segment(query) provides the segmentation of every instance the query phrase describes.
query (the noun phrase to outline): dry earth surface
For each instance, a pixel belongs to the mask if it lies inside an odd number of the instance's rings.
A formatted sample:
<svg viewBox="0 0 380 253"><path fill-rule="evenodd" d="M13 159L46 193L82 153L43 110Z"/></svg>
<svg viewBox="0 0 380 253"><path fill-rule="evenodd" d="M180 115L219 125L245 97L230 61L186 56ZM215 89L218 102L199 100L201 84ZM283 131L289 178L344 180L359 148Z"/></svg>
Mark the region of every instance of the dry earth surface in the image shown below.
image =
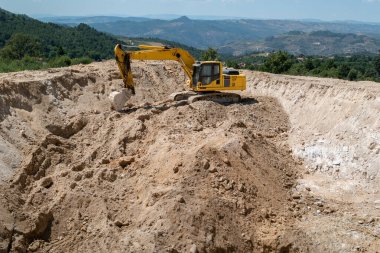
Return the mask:
<svg viewBox="0 0 380 253"><path fill-rule="evenodd" d="M194 253L267 252L378 252L380 247L380 179L378 172L380 161L380 85L375 83L352 83L338 80L284 76L247 72L248 90L243 93L243 103L224 105L206 101L189 104L168 101L167 97L172 92L185 90L185 76L177 63L151 62L134 62L137 95L131 98L123 111L117 112L110 109L108 95L123 86L114 61L105 62L44 71L30 71L0 75L0 252L190 252Z"/></svg>

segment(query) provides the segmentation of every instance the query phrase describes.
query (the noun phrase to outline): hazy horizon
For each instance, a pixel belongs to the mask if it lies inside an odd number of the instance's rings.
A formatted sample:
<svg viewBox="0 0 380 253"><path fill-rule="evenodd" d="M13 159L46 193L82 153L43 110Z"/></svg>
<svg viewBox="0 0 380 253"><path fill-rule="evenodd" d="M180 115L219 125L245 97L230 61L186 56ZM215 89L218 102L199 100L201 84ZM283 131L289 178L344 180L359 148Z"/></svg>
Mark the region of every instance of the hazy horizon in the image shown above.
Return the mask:
<svg viewBox="0 0 380 253"><path fill-rule="evenodd" d="M317 1L307 0L195 0L158 0L154 1L146 0L142 0L132 3L128 0L111 0L107 1L95 0L84 0L80 2L72 0L68 0L60 2L53 0L0 0L0 8L19 14L25 14L34 17L79 16L96 16L145 17L166 16L213 17L216 19L225 18L274 19L297 20L345 21L352 21L372 23L380 23L380 0L321 0Z"/></svg>

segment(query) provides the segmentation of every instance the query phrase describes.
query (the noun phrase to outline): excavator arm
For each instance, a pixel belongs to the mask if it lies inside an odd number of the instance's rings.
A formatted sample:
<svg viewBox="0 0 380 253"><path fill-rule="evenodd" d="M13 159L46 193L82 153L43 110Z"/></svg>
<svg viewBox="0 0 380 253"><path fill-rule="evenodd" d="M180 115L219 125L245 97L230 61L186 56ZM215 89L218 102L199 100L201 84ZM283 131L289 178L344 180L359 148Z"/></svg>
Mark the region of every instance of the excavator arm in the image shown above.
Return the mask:
<svg viewBox="0 0 380 253"><path fill-rule="evenodd" d="M124 51L119 43L117 44L114 50L115 55L118 67L122 76L125 87L131 90L134 95L134 88L133 77L131 69L131 60L173 60L179 62L186 74L191 80L193 71L193 65L195 61L194 57L187 51L183 49L177 48L172 48L157 46L153 46L141 45L137 47L141 50L139 51Z"/></svg>

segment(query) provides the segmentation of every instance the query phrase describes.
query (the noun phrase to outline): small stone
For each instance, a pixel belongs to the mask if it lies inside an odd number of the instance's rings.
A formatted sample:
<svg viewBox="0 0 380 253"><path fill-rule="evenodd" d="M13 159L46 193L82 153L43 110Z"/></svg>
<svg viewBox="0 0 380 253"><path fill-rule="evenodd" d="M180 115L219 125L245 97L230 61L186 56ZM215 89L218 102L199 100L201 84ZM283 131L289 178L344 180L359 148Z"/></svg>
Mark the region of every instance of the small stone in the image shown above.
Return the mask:
<svg viewBox="0 0 380 253"><path fill-rule="evenodd" d="M177 197L177 201L180 203L185 203L185 201L183 197L184 196L178 195Z"/></svg>
<svg viewBox="0 0 380 253"><path fill-rule="evenodd" d="M192 253L198 253L198 250L196 245L194 243L191 247L189 252Z"/></svg>
<svg viewBox="0 0 380 253"><path fill-rule="evenodd" d="M218 172L217 168L213 166L214 167L210 167L208 171L211 173L215 173Z"/></svg>
<svg viewBox="0 0 380 253"><path fill-rule="evenodd" d="M40 247L41 245L41 241L35 240L37 241L33 241L30 245L29 244L28 251L33 252L37 251Z"/></svg>
<svg viewBox="0 0 380 253"><path fill-rule="evenodd" d="M202 166L204 170L205 169L206 170L210 168L210 164L208 160L206 159L205 158L202 162Z"/></svg>
<svg viewBox="0 0 380 253"><path fill-rule="evenodd" d="M90 171L86 171L84 175L86 177L84 178L89 178L93 177L93 171L92 170Z"/></svg>
<svg viewBox="0 0 380 253"><path fill-rule="evenodd" d="M132 156L124 156L126 157L121 157L119 160L119 165L124 168L128 165L129 165L135 161L135 158Z"/></svg>
<svg viewBox="0 0 380 253"><path fill-rule="evenodd" d="M310 187L306 187L306 189L305 187L306 191L309 191L310 193L311 189Z"/></svg>
<svg viewBox="0 0 380 253"><path fill-rule="evenodd" d="M322 202L318 201L319 202L315 202L315 206L316 205L319 207L323 207L324 206Z"/></svg>
<svg viewBox="0 0 380 253"><path fill-rule="evenodd" d="M82 175L81 174L77 174L76 176L75 174L74 181L76 181L77 182L82 180Z"/></svg>
<svg viewBox="0 0 380 253"><path fill-rule="evenodd" d="M179 166L175 166L173 169L174 174L175 173L178 173L179 171Z"/></svg>
<svg viewBox="0 0 380 253"><path fill-rule="evenodd" d="M226 158L223 158L223 162L227 165L230 166L231 164L228 158L224 157Z"/></svg>
<svg viewBox="0 0 380 253"><path fill-rule="evenodd" d="M101 164L109 164L110 163L109 159L102 159L101 162Z"/></svg>
<svg viewBox="0 0 380 253"><path fill-rule="evenodd" d="M246 190L244 184L243 183L238 185L238 190L241 192L245 192Z"/></svg>
<svg viewBox="0 0 380 253"><path fill-rule="evenodd" d="M73 189L77 186L77 183L74 182L70 184L70 188Z"/></svg>
<svg viewBox="0 0 380 253"><path fill-rule="evenodd" d="M43 178L41 182L41 186L45 188L49 188L53 185L53 181L51 177L45 177L47 178Z"/></svg>
<svg viewBox="0 0 380 253"><path fill-rule="evenodd" d="M72 171L81 171L85 168L85 164L83 163L78 163L74 164L71 168Z"/></svg>
<svg viewBox="0 0 380 253"><path fill-rule="evenodd" d="M124 226L124 222L123 224L120 220L116 220L114 223L114 225L120 228L120 227Z"/></svg>
<svg viewBox="0 0 380 253"><path fill-rule="evenodd" d="M292 198L295 199L299 199L302 197L298 194L296 193L292 195Z"/></svg>
<svg viewBox="0 0 380 253"><path fill-rule="evenodd" d="M377 143L373 142L369 144L368 148L371 150L375 149L376 145L376 144Z"/></svg>
<svg viewBox="0 0 380 253"><path fill-rule="evenodd" d="M25 133L25 130L21 130L20 133L22 137L26 138L27 137Z"/></svg>

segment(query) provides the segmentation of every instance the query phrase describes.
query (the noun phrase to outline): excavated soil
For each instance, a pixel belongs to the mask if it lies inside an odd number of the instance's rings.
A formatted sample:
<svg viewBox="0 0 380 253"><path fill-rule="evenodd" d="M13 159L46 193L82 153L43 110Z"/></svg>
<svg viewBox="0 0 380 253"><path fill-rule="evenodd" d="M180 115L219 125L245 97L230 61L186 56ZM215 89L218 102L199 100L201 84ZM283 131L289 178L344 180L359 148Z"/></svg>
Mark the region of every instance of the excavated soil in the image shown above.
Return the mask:
<svg viewBox="0 0 380 253"><path fill-rule="evenodd" d="M189 104L168 101L167 97L172 92L185 90L185 76L176 63L150 62L135 62L133 66L136 84L136 96L132 97L123 111L117 112L110 109L108 95L122 86L115 62L108 62L44 71L31 71L0 75L0 252L205 252L209 253L248 252L374 252L378 250L380 230L378 178L379 154L379 85L371 83L352 84L337 80L297 78L247 72L249 89L243 95L243 102L236 104L222 104L206 101Z"/></svg>

